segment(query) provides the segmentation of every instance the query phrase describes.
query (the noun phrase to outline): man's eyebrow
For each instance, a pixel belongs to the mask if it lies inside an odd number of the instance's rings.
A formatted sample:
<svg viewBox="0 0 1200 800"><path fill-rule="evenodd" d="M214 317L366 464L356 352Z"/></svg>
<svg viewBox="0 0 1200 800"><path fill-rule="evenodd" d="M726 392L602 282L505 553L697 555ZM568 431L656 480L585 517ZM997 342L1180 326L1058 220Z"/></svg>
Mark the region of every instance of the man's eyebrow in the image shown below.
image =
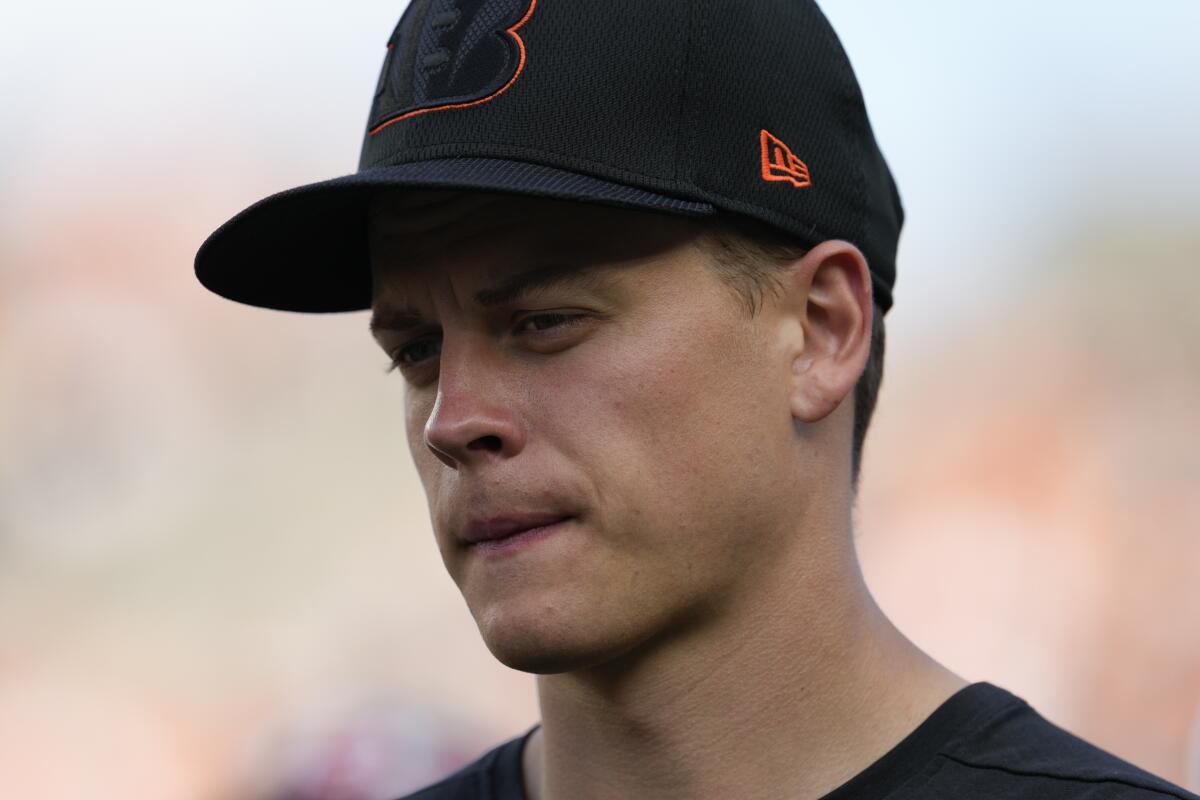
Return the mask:
<svg viewBox="0 0 1200 800"><path fill-rule="evenodd" d="M584 288L600 288L604 283L604 278L599 271L613 264L600 261L587 264L557 264L535 268L508 277L495 286L478 291L474 298L477 305L483 308L490 308L514 302L538 290L565 285L574 285ZM397 331L407 331L427 323L425 317L415 309L406 308L378 309L373 312L369 326L372 333L382 330Z"/></svg>

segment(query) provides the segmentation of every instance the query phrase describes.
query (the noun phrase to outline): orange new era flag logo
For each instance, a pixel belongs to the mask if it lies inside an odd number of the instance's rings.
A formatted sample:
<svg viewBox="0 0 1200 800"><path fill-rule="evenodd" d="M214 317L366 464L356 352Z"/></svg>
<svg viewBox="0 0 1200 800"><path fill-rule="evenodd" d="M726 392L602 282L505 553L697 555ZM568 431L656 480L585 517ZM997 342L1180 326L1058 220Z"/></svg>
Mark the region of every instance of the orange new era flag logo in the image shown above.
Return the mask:
<svg viewBox="0 0 1200 800"><path fill-rule="evenodd" d="M760 134L761 148L762 178L767 181L790 181L795 187L806 187L811 185L811 179L807 165L793 154L789 148L779 139L763 129Z"/></svg>

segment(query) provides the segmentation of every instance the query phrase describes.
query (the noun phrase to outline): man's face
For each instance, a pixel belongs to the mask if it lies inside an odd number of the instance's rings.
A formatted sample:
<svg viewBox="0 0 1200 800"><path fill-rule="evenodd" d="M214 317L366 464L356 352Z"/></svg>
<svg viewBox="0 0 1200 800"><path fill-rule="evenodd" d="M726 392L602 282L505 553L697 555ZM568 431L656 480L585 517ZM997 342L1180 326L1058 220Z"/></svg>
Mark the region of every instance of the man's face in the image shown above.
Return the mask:
<svg viewBox="0 0 1200 800"><path fill-rule="evenodd" d="M751 320L731 293L703 263L708 256L695 245L696 222L647 212L505 195L413 192L388 196L374 205L370 230L376 340L389 355L402 361L408 445L425 490L439 550L494 656L513 669L552 674L603 664L683 625L706 619L747 591L788 545L800 486L793 470L795 433L787 399L787 361L774 339L770 312ZM542 511L572 517L554 535L519 550L489 555L459 539L469 518ZM529 269L564 266L587 279L548 286L487 307L476 305L477 294ZM416 328L403 330L405 307L423 319Z"/></svg>

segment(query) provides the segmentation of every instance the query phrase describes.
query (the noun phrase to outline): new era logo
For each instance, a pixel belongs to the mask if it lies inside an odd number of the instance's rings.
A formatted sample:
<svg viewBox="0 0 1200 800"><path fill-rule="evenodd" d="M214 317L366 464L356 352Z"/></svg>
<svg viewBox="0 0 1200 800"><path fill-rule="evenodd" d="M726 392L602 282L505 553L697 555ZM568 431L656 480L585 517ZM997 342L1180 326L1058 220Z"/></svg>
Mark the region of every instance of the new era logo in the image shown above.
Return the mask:
<svg viewBox="0 0 1200 800"><path fill-rule="evenodd" d="M786 144L763 128L760 135L761 148L762 178L767 181L789 181L796 187L806 187L811 185L811 178L807 165L793 154Z"/></svg>

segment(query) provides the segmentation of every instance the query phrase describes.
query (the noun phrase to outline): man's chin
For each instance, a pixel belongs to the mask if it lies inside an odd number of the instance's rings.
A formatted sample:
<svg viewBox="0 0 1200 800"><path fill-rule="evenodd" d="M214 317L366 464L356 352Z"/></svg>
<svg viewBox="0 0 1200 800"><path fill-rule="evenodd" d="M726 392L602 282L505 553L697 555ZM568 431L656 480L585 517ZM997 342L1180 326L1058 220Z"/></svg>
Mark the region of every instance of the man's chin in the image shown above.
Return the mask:
<svg viewBox="0 0 1200 800"><path fill-rule="evenodd" d="M581 659L577 653L555 652L538 652L527 650L516 652L492 650L499 662L514 670L537 675L552 675L573 672L588 666L588 660Z"/></svg>
<svg viewBox="0 0 1200 800"><path fill-rule="evenodd" d="M534 627L522 628L509 620L507 624L495 622L488 626L479 626L485 645L499 662L512 669L532 674L547 675L578 671L596 667L620 655L626 648L620 643L604 639L593 632L591 636L581 635L580 626L566 626L566 630L555 630L542 622Z"/></svg>

